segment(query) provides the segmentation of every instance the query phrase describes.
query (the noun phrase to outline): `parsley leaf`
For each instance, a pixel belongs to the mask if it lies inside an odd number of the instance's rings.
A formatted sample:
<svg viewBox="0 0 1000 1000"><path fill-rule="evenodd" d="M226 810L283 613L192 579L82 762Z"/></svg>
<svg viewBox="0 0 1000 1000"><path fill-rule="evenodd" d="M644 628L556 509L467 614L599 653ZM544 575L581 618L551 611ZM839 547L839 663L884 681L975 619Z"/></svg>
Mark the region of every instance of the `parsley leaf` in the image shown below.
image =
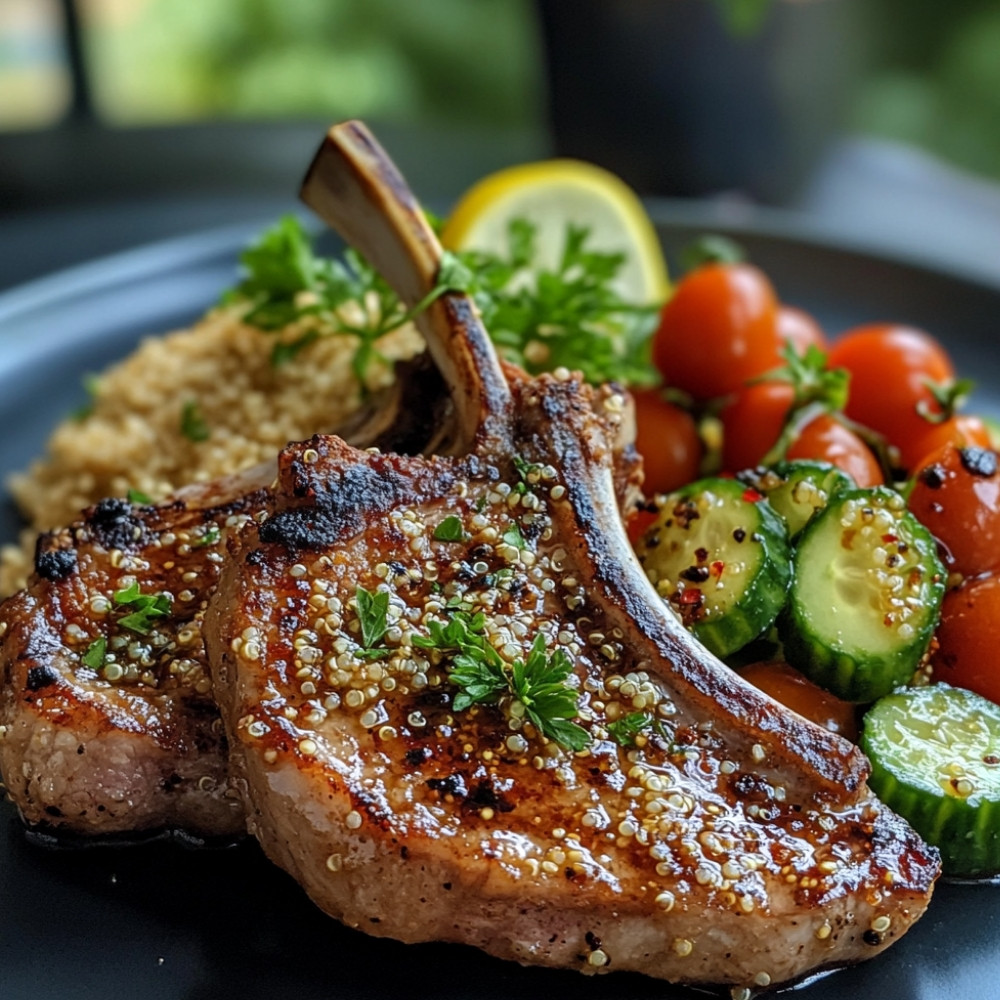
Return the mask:
<svg viewBox="0 0 1000 1000"><path fill-rule="evenodd" d="M101 670L105 663L107 644L107 640L103 637L99 637L89 644L88 649L81 655L81 662L86 666L96 671Z"/></svg>
<svg viewBox="0 0 1000 1000"><path fill-rule="evenodd" d="M454 515L449 515L443 521L438 524L433 533L433 538L440 541L457 542L465 541L467 537L461 519Z"/></svg>
<svg viewBox="0 0 1000 1000"><path fill-rule="evenodd" d="M205 529L204 533L197 539L191 543L193 548L207 547L215 544L221 539L221 530L218 525L213 523L208 525Z"/></svg>
<svg viewBox="0 0 1000 1000"><path fill-rule="evenodd" d="M649 358L649 342L657 323L659 305L637 305L623 301L613 284L626 259L623 254L597 252L588 248L589 230L569 224L559 262L553 270L538 262L536 226L524 219L515 219L509 224L507 255L472 250L459 255L464 271L452 265L448 279L476 300L488 331L503 356L534 374L561 366L582 371L587 380L594 383L615 380L634 385L649 385L657 380Z"/></svg>
<svg viewBox="0 0 1000 1000"><path fill-rule="evenodd" d="M134 581L128 588L116 591L112 596L115 604L132 608L131 612L117 620L119 625L137 633L145 635L151 631L153 620L167 616L171 609L171 597L166 594L147 595L142 593L138 583Z"/></svg>
<svg viewBox="0 0 1000 1000"><path fill-rule="evenodd" d="M524 705L526 715L541 734L572 750L580 750L590 742L589 732L571 721L578 711L577 693L565 683L573 667L570 659L561 648L547 655L544 635L537 636L526 659L508 665L484 634L486 618L482 611L475 614L459 610L445 623L434 621L428 623L429 636L415 636L412 641L414 646L453 654L448 679L460 689L453 699L453 708L459 712L475 703L495 703L503 694L510 693Z"/></svg>
<svg viewBox="0 0 1000 1000"><path fill-rule="evenodd" d="M130 488L127 492L127 499L129 503L137 505L151 505L153 501L151 497L138 489Z"/></svg>
<svg viewBox="0 0 1000 1000"><path fill-rule="evenodd" d="M589 381L597 383L614 379L629 384L649 384L657 379L649 358L649 341L657 323L658 305L637 305L623 301L613 284L625 261L623 254L590 250L586 228L568 226L558 266L548 269L538 261L537 226L520 217L509 223L506 254L471 251L443 254L435 286L423 300L408 310L367 261L351 249L338 261L317 256L298 218L288 215L242 254L243 280L222 299L249 303L243 322L268 332L284 331L295 323L300 327L282 334L272 350L272 365L285 364L319 337L332 334L354 335L358 341L351 369L362 383L371 363L382 358L375 345L381 337L414 318L441 295L451 290L467 292L476 300L492 338L504 356L534 374L561 366L581 370Z"/></svg>
<svg viewBox="0 0 1000 1000"><path fill-rule="evenodd" d="M612 738L623 747L630 748L636 746L636 738L639 734L653 725L653 718L645 712L633 712L618 719L608 725L608 731Z"/></svg>
<svg viewBox="0 0 1000 1000"><path fill-rule="evenodd" d="M286 216L241 255L244 279L223 297L223 302L244 301L250 303L243 322L267 332L279 332L299 321L308 321L306 328L275 343L271 356L272 366L284 365L321 336L343 333L357 337L357 346L351 365L354 375L363 382L371 362L382 359L375 345L380 338L411 320L452 285L442 278L424 299L408 310L390 287L362 256L349 248L339 261L315 255L310 239L296 216ZM467 280L463 270L456 277Z"/></svg>
<svg viewBox="0 0 1000 1000"><path fill-rule="evenodd" d="M519 525L515 521L501 536L503 541L510 545L522 550L526 548L526 542L524 538Z"/></svg>
<svg viewBox="0 0 1000 1000"><path fill-rule="evenodd" d="M389 596L387 592L371 593L359 585L356 589L356 601L361 633L363 649L356 654L360 657L376 658L374 648L384 637L388 629L387 615L389 603Z"/></svg>
<svg viewBox="0 0 1000 1000"><path fill-rule="evenodd" d="M94 411L96 403L96 396L100 381L99 376L92 374L85 374L82 379L82 384L87 396L86 401L71 413L71 419L79 423L87 419Z"/></svg>
<svg viewBox="0 0 1000 1000"><path fill-rule="evenodd" d="M190 440L194 442L201 442L207 440L210 436L210 429L201 413L197 401L189 400L184 403L181 416L180 427L181 433Z"/></svg>
<svg viewBox="0 0 1000 1000"><path fill-rule="evenodd" d="M578 703L576 691L565 683L572 669L572 664L566 652L558 648L547 657L544 635L538 634L525 661L517 660L512 666L510 680L511 692L524 704L527 717L542 734L575 751L582 749L590 743L589 732L571 721L577 715Z"/></svg>

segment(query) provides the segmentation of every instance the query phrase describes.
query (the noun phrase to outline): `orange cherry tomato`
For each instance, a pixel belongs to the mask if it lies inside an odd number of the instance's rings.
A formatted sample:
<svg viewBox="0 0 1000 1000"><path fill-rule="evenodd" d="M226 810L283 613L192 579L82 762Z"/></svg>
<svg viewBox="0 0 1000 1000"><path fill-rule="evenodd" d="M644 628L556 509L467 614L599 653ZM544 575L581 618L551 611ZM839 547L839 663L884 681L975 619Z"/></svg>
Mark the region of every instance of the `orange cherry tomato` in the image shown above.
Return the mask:
<svg viewBox="0 0 1000 1000"><path fill-rule="evenodd" d="M792 344L798 354L805 355L810 346L814 346L825 353L830 349L823 330L813 317L799 308L782 304L779 307L777 315L777 332L782 341Z"/></svg>
<svg viewBox="0 0 1000 1000"><path fill-rule="evenodd" d="M724 469L735 472L756 466L777 441L784 426L786 418L794 400L794 391L791 385L781 382L760 382L745 387L733 395L718 414L723 427L722 461Z"/></svg>
<svg viewBox="0 0 1000 1000"><path fill-rule="evenodd" d="M940 624L936 634L937 647L931 658L935 679L968 689L1000 704L1000 587L1000 577L987 575L969 580L945 595Z"/></svg>
<svg viewBox="0 0 1000 1000"><path fill-rule="evenodd" d="M1000 569L1000 461L995 451L978 447L960 449L948 443L928 460L917 473L908 503L912 512L933 534L940 543L943 559L950 570L969 576Z"/></svg>
<svg viewBox="0 0 1000 1000"><path fill-rule="evenodd" d="M821 414L805 426L787 452L787 457L791 459L816 459L831 463L849 474L860 487L869 487L882 484L884 480L879 464L871 450L861 438L831 415Z"/></svg>
<svg viewBox="0 0 1000 1000"><path fill-rule="evenodd" d="M636 410L637 431L636 446L643 459L645 474L643 490L648 494L668 492L697 478L702 454L702 444L694 418L684 409L664 399L657 389L633 391Z"/></svg>
<svg viewBox="0 0 1000 1000"><path fill-rule="evenodd" d="M819 687L789 665L780 661L766 661L751 664L740 670L740 674L749 682L782 704L806 718L831 731L842 735L851 740L857 740L857 723L855 706L840 699Z"/></svg>
<svg viewBox="0 0 1000 1000"><path fill-rule="evenodd" d="M880 433L906 456L911 441L926 433L927 421L920 413L920 407L932 413L941 411L926 383L949 383L955 379L953 364L942 346L924 331L901 325L877 324L857 328L847 333L832 346L828 356L829 368L847 368L851 376L849 397L845 412L851 419ZM920 455L914 455L911 460L919 460Z"/></svg>
<svg viewBox="0 0 1000 1000"><path fill-rule="evenodd" d="M667 383L688 393L698 401L726 395L740 388L750 379L780 364L780 339L777 332L778 303L773 287L764 273L750 264L707 264L689 273L678 285L662 311L660 325L653 342L653 360Z"/></svg>
<svg viewBox="0 0 1000 1000"><path fill-rule="evenodd" d="M992 442L989 431L981 419L972 415L959 414L937 424L928 422L925 433L912 439L908 447L903 453L904 464L907 469L915 470L921 468L931 460L933 455L947 444L952 444L959 448L977 446L990 449ZM921 456L915 462L909 456Z"/></svg>

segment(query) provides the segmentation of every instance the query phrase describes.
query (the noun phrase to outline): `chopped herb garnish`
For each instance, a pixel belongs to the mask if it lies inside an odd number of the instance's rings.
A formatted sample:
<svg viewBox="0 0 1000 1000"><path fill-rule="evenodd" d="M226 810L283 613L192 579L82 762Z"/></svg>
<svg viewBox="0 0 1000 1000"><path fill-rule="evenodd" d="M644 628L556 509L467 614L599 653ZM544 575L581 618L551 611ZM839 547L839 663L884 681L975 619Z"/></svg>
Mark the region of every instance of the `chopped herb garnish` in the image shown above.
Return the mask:
<svg viewBox="0 0 1000 1000"><path fill-rule="evenodd" d="M103 637L99 637L89 644L88 649L81 655L81 662L86 666L96 671L101 670L105 663L107 644L107 640Z"/></svg>
<svg viewBox="0 0 1000 1000"><path fill-rule="evenodd" d="M580 750L590 742L590 735L586 730L571 721L578 713L577 693L566 683L573 665L565 652L558 648L547 656L544 635L537 635L526 659L507 664L484 634L485 614L457 611L447 623L429 621L429 637L415 636L412 645L452 655L448 679L460 689L453 700L453 708L459 712L475 703L494 703L505 693L511 694L524 705L526 716L541 734L572 750Z"/></svg>
<svg viewBox="0 0 1000 1000"><path fill-rule="evenodd" d="M519 455L514 455L512 460L519 477L519 482L515 485L515 490L522 495L531 489L536 483L540 476L543 467L537 463L529 463Z"/></svg>
<svg viewBox="0 0 1000 1000"><path fill-rule="evenodd" d="M210 546L215 544L221 539L221 530L217 524L211 524L206 527L204 532L198 539L191 543L193 548L198 548Z"/></svg>
<svg viewBox="0 0 1000 1000"><path fill-rule="evenodd" d="M623 747L630 748L636 746L636 738L639 734L653 725L653 719L649 714L642 712L633 712L609 724L607 728L611 737Z"/></svg>
<svg viewBox="0 0 1000 1000"><path fill-rule="evenodd" d="M293 338L277 342L270 358L275 367L287 362L322 335L345 334L359 338L351 369L362 383L371 361L383 359L375 345L379 339L412 319L450 287L442 281L415 307L408 310L378 273L355 251L347 250L340 261L317 256L298 218L288 215L243 253L241 261L246 275L239 285L224 296L224 301L244 300L251 303L243 322L269 332L280 331L294 323L307 320L308 326Z"/></svg>
<svg viewBox="0 0 1000 1000"><path fill-rule="evenodd" d="M180 426L181 433L192 442L201 442L207 440L210 436L210 430L200 411L198 403L192 399L184 403L181 415Z"/></svg>
<svg viewBox="0 0 1000 1000"><path fill-rule="evenodd" d="M71 419L77 422L82 422L94 412L96 400L96 395L100 380L98 376L93 374L85 374L82 379L82 384L87 396L86 401L71 413Z"/></svg>
<svg viewBox="0 0 1000 1000"><path fill-rule="evenodd" d="M147 595L141 593L138 582L134 582L127 588L113 593L114 604L131 607L131 612L118 620L118 625L143 635L151 632L153 620L167 616L171 609L171 597L166 594Z"/></svg>
<svg viewBox="0 0 1000 1000"><path fill-rule="evenodd" d="M130 488L127 492L127 499L129 503L139 505L149 505L153 503L152 498L147 494L137 489Z"/></svg>
<svg viewBox="0 0 1000 1000"><path fill-rule="evenodd" d="M376 646L380 643L388 630L387 614L389 603L389 593L383 592L371 593L359 585L356 589L356 603L361 631L362 649L355 654L362 658L372 655Z"/></svg>
<svg viewBox="0 0 1000 1000"><path fill-rule="evenodd" d="M637 385L653 384L658 378L649 360L649 340L657 324L659 304L639 304L624 302L613 284L626 259L623 253L601 253L588 248L589 230L569 224L559 262L555 269L545 267L537 258L537 227L521 217L509 223L507 255L475 251L463 252L455 262L448 261L447 280L452 286L472 294L482 312L484 323L501 354L533 374L562 366L582 371L586 379L594 384L612 380Z"/></svg>
<svg viewBox="0 0 1000 1000"><path fill-rule="evenodd" d="M476 499L474 506L475 513L481 513L487 505L488 501L485 494L481 494Z"/></svg>
<svg viewBox="0 0 1000 1000"><path fill-rule="evenodd" d="M510 222L506 255L474 251L444 253L434 289L414 307L407 310L387 284L361 256L349 249L340 261L317 256L298 218L288 215L241 256L245 277L223 300L249 302L243 321L267 332L283 331L296 322L303 325L286 333L273 349L272 364L283 365L320 336L343 333L358 338L351 369L362 382L372 361L382 359L376 345L380 338L412 319L448 290L463 290L474 297L500 353L533 373L562 366L579 370L594 384L614 379L629 384L649 384L658 378L648 359L650 337L656 325L659 305L626 303L613 286L624 263L624 254L595 252L588 247L589 231L569 225L558 266L546 269L537 259L537 227L523 218Z"/></svg>
<svg viewBox="0 0 1000 1000"><path fill-rule="evenodd" d="M521 550L526 549L526 543L522 533L520 527L517 523L512 523L510 527L505 531L501 537L504 542Z"/></svg>
<svg viewBox="0 0 1000 1000"><path fill-rule="evenodd" d="M454 515L449 515L443 521L438 524L433 533L434 540L453 542L461 542L467 540L467 536L464 530L462 522L460 518Z"/></svg>

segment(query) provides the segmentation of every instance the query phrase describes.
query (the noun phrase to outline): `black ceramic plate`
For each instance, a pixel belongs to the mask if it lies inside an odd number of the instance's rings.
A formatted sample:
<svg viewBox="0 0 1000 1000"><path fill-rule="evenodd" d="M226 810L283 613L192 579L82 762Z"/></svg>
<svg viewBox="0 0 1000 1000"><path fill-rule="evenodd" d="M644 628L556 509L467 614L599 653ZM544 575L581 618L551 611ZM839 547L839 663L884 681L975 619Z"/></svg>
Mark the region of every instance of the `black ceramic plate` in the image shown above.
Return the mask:
<svg viewBox="0 0 1000 1000"><path fill-rule="evenodd" d="M690 992L630 974L584 978L575 973L521 968L455 945L404 946L349 931L317 912L293 882L271 866L251 843L228 849L192 851L167 843L68 850L45 849L27 841L12 807L0 805L0 996L7 1000L143 998L339 998L361 1000L407 997L461 998L564 997L580 1000L688 997ZM0 296L0 474L23 467L40 449L53 425L84 399L80 376L124 355L139 337L189 323L233 280L237 251L259 226L214 232L110 258ZM742 232L739 237L776 282L783 299L815 311L831 333L863 321L891 319L924 325L947 342L962 369L981 380L977 408L1000 414L1000 355L994 350L1000 291L956 277L782 235ZM802 1000L865 996L893 1000L940 1000L996 995L1000 974L1000 887L940 884L928 915L900 942L875 961L833 974L799 990ZM703 227L667 223L661 232L671 252ZM12 540L19 522L8 502L0 512L0 538Z"/></svg>

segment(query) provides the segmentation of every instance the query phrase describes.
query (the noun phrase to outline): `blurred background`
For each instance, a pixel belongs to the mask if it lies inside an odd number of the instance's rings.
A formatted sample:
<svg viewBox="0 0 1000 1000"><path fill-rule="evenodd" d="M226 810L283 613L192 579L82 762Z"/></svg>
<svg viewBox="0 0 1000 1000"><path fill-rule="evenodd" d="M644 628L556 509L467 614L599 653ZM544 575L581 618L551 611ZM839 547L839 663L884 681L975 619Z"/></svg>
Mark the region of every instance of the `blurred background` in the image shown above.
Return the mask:
<svg viewBox="0 0 1000 1000"><path fill-rule="evenodd" d="M669 214L729 224L802 228L858 246L890 251L1000 283L1000 4L995 0L591 0L94 0L0 0L0 287L76 261L161 237L274 214L291 206L299 178L323 128L336 118L363 117L373 124L424 200L441 211L475 178L508 163L554 155L578 156L610 166Z"/></svg>

